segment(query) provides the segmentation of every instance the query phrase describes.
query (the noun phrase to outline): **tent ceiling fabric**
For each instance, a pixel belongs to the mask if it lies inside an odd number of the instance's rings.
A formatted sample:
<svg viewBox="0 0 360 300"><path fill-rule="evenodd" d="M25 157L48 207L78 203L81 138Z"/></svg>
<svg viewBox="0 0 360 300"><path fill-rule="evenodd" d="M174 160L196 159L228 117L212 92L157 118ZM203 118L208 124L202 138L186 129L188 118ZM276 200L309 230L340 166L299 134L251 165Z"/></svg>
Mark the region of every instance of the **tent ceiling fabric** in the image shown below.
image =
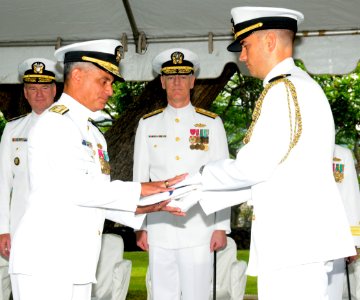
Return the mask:
<svg viewBox="0 0 360 300"><path fill-rule="evenodd" d="M226 62L234 62L239 64L240 70L246 72L245 68L238 61L238 55L226 51L226 47L232 40L230 17L231 7L251 5L284 7L298 10L304 13L305 21L300 27L294 56L303 60L308 70L314 74L331 73L339 74L351 72L355 68L360 56L360 23L359 19L360 7L359 0L304 0L300 1L290 0L252 0L235 1L231 0L158 0L154 1L144 0L49 0L0 0L1 9L0 16L0 54L1 60L0 83L18 83L17 66L23 59L33 56L42 56L54 60L53 53L59 37L63 45L86 40L108 38L121 39L125 33L128 40L128 49L121 64L122 73L126 80L152 80L154 76L151 67L151 61L159 52L171 47L181 46L195 51L200 56L200 78L214 78L220 75ZM124 6L126 2L130 5L138 31L146 35L146 49L136 53L138 41L134 39L131 25ZM209 43L209 32L212 32L212 43Z"/></svg>

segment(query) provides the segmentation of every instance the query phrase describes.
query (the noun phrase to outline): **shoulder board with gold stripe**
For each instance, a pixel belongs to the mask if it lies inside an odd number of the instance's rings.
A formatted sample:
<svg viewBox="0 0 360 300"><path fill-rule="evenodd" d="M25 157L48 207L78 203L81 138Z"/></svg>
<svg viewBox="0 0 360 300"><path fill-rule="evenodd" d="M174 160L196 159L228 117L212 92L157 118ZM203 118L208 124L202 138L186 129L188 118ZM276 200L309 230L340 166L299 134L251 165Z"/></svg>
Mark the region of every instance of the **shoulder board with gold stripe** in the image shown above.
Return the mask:
<svg viewBox="0 0 360 300"><path fill-rule="evenodd" d="M62 115L69 111L69 109L64 105L56 105L52 106L49 110L50 112L54 112Z"/></svg>
<svg viewBox="0 0 360 300"><path fill-rule="evenodd" d="M165 108L160 108L162 109L158 109L143 116L142 119L146 119L148 118L156 115L163 112Z"/></svg>
<svg viewBox="0 0 360 300"><path fill-rule="evenodd" d="M269 83L273 82L277 80L286 78L287 77L291 76L291 74L282 74L280 75L275 77L269 80Z"/></svg>
<svg viewBox="0 0 360 300"><path fill-rule="evenodd" d="M204 109L195 107L195 111L198 113L214 119L218 116L216 113L211 112Z"/></svg>
<svg viewBox="0 0 360 300"><path fill-rule="evenodd" d="M22 118L27 116L29 114L22 114L24 115L17 116L8 120L8 122L14 121Z"/></svg>

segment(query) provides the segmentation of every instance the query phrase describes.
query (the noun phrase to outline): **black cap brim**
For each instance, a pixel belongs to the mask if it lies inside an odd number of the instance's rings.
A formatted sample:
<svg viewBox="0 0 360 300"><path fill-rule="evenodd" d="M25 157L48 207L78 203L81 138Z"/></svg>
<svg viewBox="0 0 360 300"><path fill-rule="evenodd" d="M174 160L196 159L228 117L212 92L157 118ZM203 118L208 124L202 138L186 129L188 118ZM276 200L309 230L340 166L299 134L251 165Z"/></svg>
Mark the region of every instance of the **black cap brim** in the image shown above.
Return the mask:
<svg viewBox="0 0 360 300"><path fill-rule="evenodd" d="M240 40L236 39L238 40L234 40L227 48L228 51L231 52L241 52L242 50L242 45L240 44Z"/></svg>

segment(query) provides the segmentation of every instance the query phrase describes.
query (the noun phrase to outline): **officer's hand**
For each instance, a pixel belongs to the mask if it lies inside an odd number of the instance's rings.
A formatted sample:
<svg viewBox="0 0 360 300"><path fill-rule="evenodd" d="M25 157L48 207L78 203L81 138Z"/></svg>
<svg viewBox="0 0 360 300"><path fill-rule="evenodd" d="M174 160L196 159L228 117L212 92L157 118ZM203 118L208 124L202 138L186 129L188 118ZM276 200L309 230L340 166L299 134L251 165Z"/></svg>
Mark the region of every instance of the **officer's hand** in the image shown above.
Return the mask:
<svg viewBox="0 0 360 300"><path fill-rule="evenodd" d="M10 254L11 245L11 241L10 234L8 233L4 234L0 234L0 253L4 258L8 259Z"/></svg>
<svg viewBox="0 0 360 300"><path fill-rule="evenodd" d="M171 200L166 200L154 204L143 206L137 206L137 208L135 212L137 214L151 213L154 212L165 211L177 216L185 216L185 213L181 211L181 209L180 208L172 207L167 206L167 205L170 201Z"/></svg>
<svg viewBox="0 0 360 300"><path fill-rule="evenodd" d="M142 250L147 251L148 251L149 247L147 240L147 231L143 230L138 230L140 231L136 231L136 242L137 246L141 248Z"/></svg>
<svg viewBox="0 0 360 300"><path fill-rule="evenodd" d="M151 182L141 183L141 195L142 197L147 196L158 193L163 192L174 190L175 189L170 187L173 186L173 185L185 179L185 177L189 174L182 174L166 180L164 181L157 181Z"/></svg>
<svg viewBox="0 0 360 300"><path fill-rule="evenodd" d="M227 243L227 240L226 235L224 230L215 230L212 235L210 243L210 250L211 252L215 251L220 250L226 247Z"/></svg>
<svg viewBox="0 0 360 300"><path fill-rule="evenodd" d="M346 260L348 264L350 264L354 262L358 259L359 255L358 249L356 246L356 250L357 254L353 256L347 257Z"/></svg>

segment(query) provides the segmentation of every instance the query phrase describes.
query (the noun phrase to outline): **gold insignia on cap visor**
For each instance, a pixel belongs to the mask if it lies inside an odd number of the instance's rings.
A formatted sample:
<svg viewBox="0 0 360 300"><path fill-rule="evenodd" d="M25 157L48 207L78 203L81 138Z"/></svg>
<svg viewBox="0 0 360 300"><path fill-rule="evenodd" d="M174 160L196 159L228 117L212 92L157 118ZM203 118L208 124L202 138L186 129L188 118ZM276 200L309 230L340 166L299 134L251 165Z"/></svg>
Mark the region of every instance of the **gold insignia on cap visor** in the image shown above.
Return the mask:
<svg viewBox="0 0 360 300"><path fill-rule="evenodd" d="M188 74L192 72L193 72L193 68L189 66L169 66L161 69L161 72L165 74Z"/></svg>
<svg viewBox="0 0 360 300"><path fill-rule="evenodd" d="M236 39L241 35L249 31L259 28L263 26L263 24L264 23L260 22L259 23L252 25L239 31L235 33L234 38L235 39Z"/></svg>
<svg viewBox="0 0 360 300"><path fill-rule="evenodd" d="M118 76L121 76L119 71L119 67L109 62L102 60L94 58L87 56L82 56L82 60L85 61L91 62L97 64L102 67L109 71L110 72Z"/></svg>
<svg viewBox="0 0 360 300"><path fill-rule="evenodd" d="M26 83L49 83L55 80L56 79L54 76L44 75L34 75L28 74L30 75L24 75L23 77L23 81Z"/></svg>

